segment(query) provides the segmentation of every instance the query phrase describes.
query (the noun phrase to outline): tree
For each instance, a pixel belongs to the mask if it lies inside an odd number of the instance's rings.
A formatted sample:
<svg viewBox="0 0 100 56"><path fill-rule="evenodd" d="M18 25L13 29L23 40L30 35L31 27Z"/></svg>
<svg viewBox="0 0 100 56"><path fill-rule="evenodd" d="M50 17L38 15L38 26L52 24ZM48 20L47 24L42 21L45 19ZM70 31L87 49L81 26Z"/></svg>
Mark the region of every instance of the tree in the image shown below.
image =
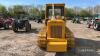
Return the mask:
<svg viewBox="0 0 100 56"><path fill-rule="evenodd" d="M8 14L11 18L12 17L14 16L14 12L12 7L9 7L8 10Z"/></svg>
<svg viewBox="0 0 100 56"><path fill-rule="evenodd" d="M39 10L37 8L33 7L32 9L32 13L36 15L35 16L39 15Z"/></svg>
<svg viewBox="0 0 100 56"><path fill-rule="evenodd" d="M0 13L2 17L7 17L7 11L5 7L5 6L0 5Z"/></svg>
<svg viewBox="0 0 100 56"><path fill-rule="evenodd" d="M84 10L81 10L79 14L81 17L89 17L93 15L88 12L89 11Z"/></svg>
<svg viewBox="0 0 100 56"><path fill-rule="evenodd" d="M66 9L68 8L65 8L65 16L70 17L74 17L75 15L74 10L70 8Z"/></svg>
<svg viewBox="0 0 100 56"><path fill-rule="evenodd" d="M43 19L45 19L45 13L44 6L42 5L38 5L37 8L39 11L39 16Z"/></svg>
<svg viewBox="0 0 100 56"><path fill-rule="evenodd" d="M45 19L45 12L46 11L42 10L40 12L40 17L43 19Z"/></svg>
<svg viewBox="0 0 100 56"><path fill-rule="evenodd" d="M14 15L14 16L18 17L16 18L23 17L24 15L28 15L27 14L23 8L24 7L20 5L17 5L13 6L13 10L12 8Z"/></svg>
<svg viewBox="0 0 100 56"><path fill-rule="evenodd" d="M95 14L100 13L100 5L98 5L94 7L94 10Z"/></svg>

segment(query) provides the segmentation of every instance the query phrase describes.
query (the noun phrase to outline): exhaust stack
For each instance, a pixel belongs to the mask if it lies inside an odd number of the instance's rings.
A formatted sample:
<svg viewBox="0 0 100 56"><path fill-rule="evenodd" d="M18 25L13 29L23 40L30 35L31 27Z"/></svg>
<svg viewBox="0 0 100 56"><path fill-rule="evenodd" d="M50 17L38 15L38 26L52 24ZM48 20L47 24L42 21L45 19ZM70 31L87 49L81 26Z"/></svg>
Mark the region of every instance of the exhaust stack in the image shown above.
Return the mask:
<svg viewBox="0 0 100 56"><path fill-rule="evenodd" d="M54 4L52 2L52 19L50 20L55 20L55 16L54 9Z"/></svg>

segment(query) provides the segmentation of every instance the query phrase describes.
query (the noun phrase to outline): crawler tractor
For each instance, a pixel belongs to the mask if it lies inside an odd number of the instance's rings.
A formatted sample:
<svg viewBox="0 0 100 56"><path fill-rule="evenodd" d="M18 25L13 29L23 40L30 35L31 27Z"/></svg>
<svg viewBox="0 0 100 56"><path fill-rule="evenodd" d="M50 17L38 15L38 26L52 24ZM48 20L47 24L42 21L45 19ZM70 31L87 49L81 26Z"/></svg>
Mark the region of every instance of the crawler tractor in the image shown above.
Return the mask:
<svg viewBox="0 0 100 56"><path fill-rule="evenodd" d="M66 52L73 49L75 47L74 40L74 36L72 32L66 27L66 20L63 19L65 19L64 14L65 10L64 12L64 8L65 4L46 4L46 8L45 19L45 24L41 30L38 35L38 45L41 49L51 52Z"/></svg>

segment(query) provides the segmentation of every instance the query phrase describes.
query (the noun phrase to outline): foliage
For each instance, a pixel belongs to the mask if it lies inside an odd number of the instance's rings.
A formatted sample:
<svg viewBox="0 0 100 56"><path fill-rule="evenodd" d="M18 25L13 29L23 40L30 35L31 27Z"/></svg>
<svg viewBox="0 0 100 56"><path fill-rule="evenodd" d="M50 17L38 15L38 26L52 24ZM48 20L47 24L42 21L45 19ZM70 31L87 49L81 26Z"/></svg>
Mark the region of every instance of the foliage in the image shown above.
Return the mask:
<svg viewBox="0 0 100 56"><path fill-rule="evenodd" d="M70 8L68 10L66 7L65 11L65 15L68 17L74 17L75 15L74 10Z"/></svg>
<svg viewBox="0 0 100 56"><path fill-rule="evenodd" d="M80 16L83 17L88 17L92 16L89 12L85 10L81 10L80 12Z"/></svg>
<svg viewBox="0 0 100 56"><path fill-rule="evenodd" d="M0 16L3 17L7 17L7 11L5 7L5 6L0 5Z"/></svg>
<svg viewBox="0 0 100 56"><path fill-rule="evenodd" d="M38 7L27 7L27 8L25 6L22 6L22 5L17 5L7 8L5 6L0 5L0 15L2 15L3 17L8 17L8 16L11 16L11 17L20 17L21 14L26 15L30 17L33 18L33 17L39 16L44 19L45 18L45 10L42 10L43 6L40 6L41 8L38 8ZM75 7L75 8L65 8L65 11L64 12L65 12L65 15L66 17L69 17L71 18L76 16L80 16L80 17L89 17L92 16L92 13L89 12L87 8L86 9L82 9L78 7ZM26 8L26 9L25 8ZM27 9L27 10L26 10ZM76 10L77 9L77 10Z"/></svg>

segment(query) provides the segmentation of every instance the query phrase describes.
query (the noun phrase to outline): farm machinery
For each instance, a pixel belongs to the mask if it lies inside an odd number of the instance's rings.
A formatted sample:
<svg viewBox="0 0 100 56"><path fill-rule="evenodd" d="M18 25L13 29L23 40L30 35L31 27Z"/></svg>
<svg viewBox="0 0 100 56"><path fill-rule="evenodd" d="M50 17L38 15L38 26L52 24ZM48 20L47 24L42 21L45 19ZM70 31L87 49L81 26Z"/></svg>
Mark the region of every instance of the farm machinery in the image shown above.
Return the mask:
<svg viewBox="0 0 100 56"><path fill-rule="evenodd" d="M22 30L23 29L27 32L29 32L31 29L31 23L30 25L29 21L27 17L20 16L19 18L14 20L12 26L12 28L14 32L18 32L18 30Z"/></svg>
<svg viewBox="0 0 100 56"><path fill-rule="evenodd" d="M44 24L43 29L42 27L38 35L38 45L41 49L51 52L66 52L70 50L74 49L75 45L74 39L75 41L73 33L66 27L66 20L63 19L65 19L64 14L64 8L65 4L46 4L46 8L45 19L45 26Z"/></svg>
<svg viewBox="0 0 100 56"><path fill-rule="evenodd" d="M72 20L72 23L76 23L81 24L81 20L80 17L76 16L78 17L74 17Z"/></svg>
<svg viewBox="0 0 100 56"><path fill-rule="evenodd" d="M0 28L9 29L9 26L11 26L13 21L13 19L11 18L4 19L3 17L0 17Z"/></svg>
<svg viewBox="0 0 100 56"><path fill-rule="evenodd" d="M94 18L89 18L87 21L87 27L89 28L93 27L94 30L100 30L100 14L95 14Z"/></svg>

